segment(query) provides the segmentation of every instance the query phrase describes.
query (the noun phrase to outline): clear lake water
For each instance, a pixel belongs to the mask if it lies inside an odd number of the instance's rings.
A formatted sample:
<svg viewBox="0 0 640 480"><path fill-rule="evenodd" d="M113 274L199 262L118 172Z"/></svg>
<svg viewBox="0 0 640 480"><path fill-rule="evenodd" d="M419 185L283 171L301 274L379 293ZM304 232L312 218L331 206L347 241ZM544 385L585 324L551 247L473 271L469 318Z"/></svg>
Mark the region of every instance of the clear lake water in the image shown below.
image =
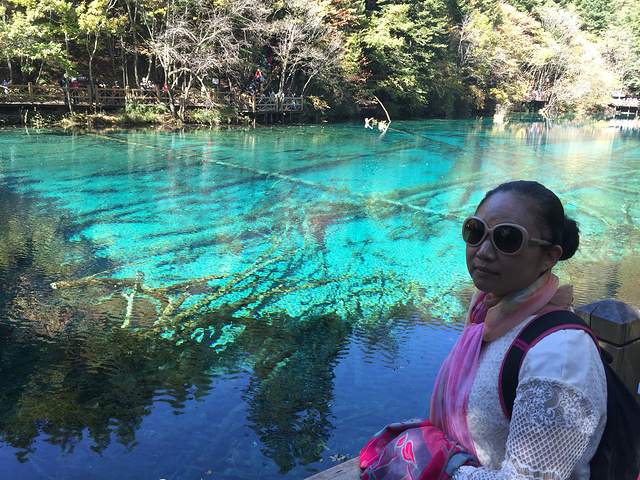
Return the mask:
<svg viewBox="0 0 640 480"><path fill-rule="evenodd" d="M0 129L0 479L302 479L357 455L371 435L389 422L428 415L430 393L439 365L457 338L473 287L466 271L460 225L491 187L516 178L538 180L556 192L583 232L578 254L555 269L562 282L574 284L576 306L611 297L640 306L640 129L637 122L551 122L524 118L495 123L491 119L394 122L385 134L354 124L287 126L191 131L102 130L76 133L59 130Z"/></svg>

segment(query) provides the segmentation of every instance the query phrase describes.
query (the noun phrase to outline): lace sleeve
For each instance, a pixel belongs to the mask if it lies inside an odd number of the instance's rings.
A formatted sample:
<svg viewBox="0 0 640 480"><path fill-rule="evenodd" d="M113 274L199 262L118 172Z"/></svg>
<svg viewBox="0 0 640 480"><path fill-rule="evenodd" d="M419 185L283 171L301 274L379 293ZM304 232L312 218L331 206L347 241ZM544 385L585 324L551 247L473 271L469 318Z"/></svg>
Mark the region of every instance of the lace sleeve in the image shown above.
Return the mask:
<svg viewBox="0 0 640 480"><path fill-rule="evenodd" d="M569 478L577 461L583 454L591 437L598 426L598 414L596 409L588 398L580 391L568 384L557 380L534 377L526 380L519 385L506 446L506 454L500 471L483 468L461 467L453 478L457 480L494 480L529 479L562 480Z"/></svg>

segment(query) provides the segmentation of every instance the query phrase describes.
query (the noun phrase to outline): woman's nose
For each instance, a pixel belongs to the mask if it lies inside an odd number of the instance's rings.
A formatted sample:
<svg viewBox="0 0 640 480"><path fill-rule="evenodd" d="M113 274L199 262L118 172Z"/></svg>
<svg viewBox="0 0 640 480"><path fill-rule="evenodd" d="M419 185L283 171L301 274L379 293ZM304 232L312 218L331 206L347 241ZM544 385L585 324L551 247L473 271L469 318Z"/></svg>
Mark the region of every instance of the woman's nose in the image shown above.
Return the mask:
<svg viewBox="0 0 640 480"><path fill-rule="evenodd" d="M477 248L476 256L479 258L491 258L495 257L496 253L495 248L488 235L481 244Z"/></svg>

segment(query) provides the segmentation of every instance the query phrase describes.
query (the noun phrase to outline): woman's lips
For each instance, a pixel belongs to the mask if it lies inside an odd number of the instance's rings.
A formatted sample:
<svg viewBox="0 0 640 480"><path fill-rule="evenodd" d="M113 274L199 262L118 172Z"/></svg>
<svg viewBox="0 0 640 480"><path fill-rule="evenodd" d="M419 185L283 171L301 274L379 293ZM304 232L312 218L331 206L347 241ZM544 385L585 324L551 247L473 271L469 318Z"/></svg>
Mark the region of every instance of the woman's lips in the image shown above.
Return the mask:
<svg viewBox="0 0 640 480"><path fill-rule="evenodd" d="M498 273L489 268L482 266L476 265L475 268L476 272L477 272L484 275L494 275Z"/></svg>

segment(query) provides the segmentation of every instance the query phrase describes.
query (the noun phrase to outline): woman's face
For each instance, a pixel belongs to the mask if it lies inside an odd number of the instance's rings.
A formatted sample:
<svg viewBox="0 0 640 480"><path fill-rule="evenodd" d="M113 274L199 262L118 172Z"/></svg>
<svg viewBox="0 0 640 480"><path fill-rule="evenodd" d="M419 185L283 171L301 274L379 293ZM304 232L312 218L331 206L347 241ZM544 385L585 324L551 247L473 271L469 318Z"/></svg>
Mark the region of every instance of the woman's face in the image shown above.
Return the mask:
<svg viewBox="0 0 640 480"><path fill-rule="evenodd" d="M562 254L562 249L559 245L544 248L534 245L527 245L521 253L516 255L505 255L495 248L488 235L480 245L473 247L467 245L466 250L467 267L477 289L499 296L503 296L524 289L536 281L541 274L555 265ZM493 195L480 206L475 215L483 220L489 228L502 223L513 223L523 226L529 234L530 238L548 239L550 234L535 218L536 205L533 200L508 192L501 192Z"/></svg>

